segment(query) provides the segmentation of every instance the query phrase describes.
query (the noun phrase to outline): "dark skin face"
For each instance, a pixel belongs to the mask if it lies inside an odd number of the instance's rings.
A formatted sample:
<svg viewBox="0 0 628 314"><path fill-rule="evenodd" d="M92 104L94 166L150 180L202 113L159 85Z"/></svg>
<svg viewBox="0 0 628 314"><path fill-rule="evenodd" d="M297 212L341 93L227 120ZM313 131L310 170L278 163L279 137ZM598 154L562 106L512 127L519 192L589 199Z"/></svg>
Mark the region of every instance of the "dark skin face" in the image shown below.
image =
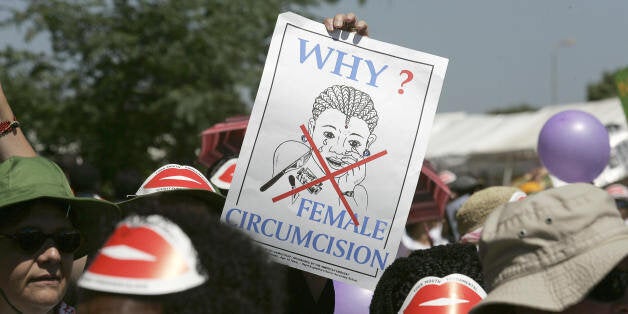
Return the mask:
<svg viewBox="0 0 628 314"><path fill-rule="evenodd" d="M109 294L95 294L78 304L77 308L77 312L82 314L86 313L91 314L117 314L132 313L155 314L162 314L163 312L162 305L157 301L151 301L146 299L134 298L133 296Z"/></svg>

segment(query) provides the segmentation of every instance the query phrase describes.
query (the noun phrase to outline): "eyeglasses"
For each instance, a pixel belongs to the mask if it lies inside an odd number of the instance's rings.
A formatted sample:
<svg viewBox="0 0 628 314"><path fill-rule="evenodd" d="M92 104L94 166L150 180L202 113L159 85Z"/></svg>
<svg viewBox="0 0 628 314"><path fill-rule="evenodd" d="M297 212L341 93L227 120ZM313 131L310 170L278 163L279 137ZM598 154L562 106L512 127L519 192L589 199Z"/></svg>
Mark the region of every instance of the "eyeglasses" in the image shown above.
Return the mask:
<svg viewBox="0 0 628 314"><path fill-rule="evenodd" d="M65 253L73 253L80 247L82 240L80 232L76 230L66 230L51 234L47 234L38 228L26 227L13 234L0 234L0 238L8 238L14 240L25 253L34 253L40 248L48 238L52 238L60 252Z"/></svg>
<svg viewBox="0 0 628 314"><path fill-rule="evenodd" d="M588 298L601 302L612 302L617 300L623 297L628 286L628 271L623 271L616 269L614 269L606 275L588 294Z"/></svg>

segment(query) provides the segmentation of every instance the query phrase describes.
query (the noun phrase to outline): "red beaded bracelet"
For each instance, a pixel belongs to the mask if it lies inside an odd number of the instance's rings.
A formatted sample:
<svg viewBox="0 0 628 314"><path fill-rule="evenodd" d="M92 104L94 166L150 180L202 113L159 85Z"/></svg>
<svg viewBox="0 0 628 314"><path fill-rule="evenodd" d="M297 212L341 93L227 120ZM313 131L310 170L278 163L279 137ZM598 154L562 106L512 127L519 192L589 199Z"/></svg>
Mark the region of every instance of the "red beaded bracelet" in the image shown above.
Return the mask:
<svg viewBox="0 0 628 314"><path fill-rule="evenodd" d="M14 121L4 121L0 122L0 137L1 137L13 131L18 127L20 126L20 123L16 120L15 116L13 120Z"/></svg>

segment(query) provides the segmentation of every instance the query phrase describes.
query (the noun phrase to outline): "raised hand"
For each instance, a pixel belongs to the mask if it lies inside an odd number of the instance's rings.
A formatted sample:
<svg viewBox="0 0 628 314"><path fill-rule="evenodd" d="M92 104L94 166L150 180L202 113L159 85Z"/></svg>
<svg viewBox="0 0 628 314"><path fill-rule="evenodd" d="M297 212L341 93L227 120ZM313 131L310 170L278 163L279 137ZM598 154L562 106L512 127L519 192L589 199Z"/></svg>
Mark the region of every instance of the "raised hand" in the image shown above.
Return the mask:
<svg viewBox="0 0 628 314"><path fill-rule="evenodd" d="M332 32L336 29L340 29L345 31L356 32L360 35L364 36L368 36L368 26L366 22L362 20L358 20L357 16L353 13L342 14L340 13L331 18L325 18L323 22L328 32Z"/></svg>

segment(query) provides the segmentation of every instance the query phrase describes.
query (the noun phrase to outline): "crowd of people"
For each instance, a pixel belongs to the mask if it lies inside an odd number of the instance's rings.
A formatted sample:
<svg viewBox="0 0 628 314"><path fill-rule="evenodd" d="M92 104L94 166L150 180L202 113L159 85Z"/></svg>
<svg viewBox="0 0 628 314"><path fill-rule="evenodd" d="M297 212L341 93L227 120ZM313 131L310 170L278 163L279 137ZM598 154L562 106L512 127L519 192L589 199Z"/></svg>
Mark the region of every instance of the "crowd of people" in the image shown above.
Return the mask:
<svg viewBox="0 0 628 314"><path fill-rule="evenodd" d="M0 87L0 251L0 313L334 313L335 299L333 280L273 262L264 250L246 235L219 221L227 187L216 188L209 179L222 160L214 160L206 175L191 166L171 164L161 167L145 180L129 198L115 203L101 199L96 192L77 195L78 186L71 186L65 172L55 163L38 155L27 140ZM370 306L371 313L434 313L435 308L448 308L447 313L628 313L628 189L621 185L610 186L605 190L588 183L576 183L534 191L508 186L484 187L477 179L461 176L447 184L432 175L436 170L426 162L418 186L432 198L414 202L430 202L430 207L417 207L409 218L398 258L385 270L374 291ZM327 30L342 29L368 36L368 25L351 14L339 14L324 21ZM170 171L176 175L161 175Z"/></svg>

